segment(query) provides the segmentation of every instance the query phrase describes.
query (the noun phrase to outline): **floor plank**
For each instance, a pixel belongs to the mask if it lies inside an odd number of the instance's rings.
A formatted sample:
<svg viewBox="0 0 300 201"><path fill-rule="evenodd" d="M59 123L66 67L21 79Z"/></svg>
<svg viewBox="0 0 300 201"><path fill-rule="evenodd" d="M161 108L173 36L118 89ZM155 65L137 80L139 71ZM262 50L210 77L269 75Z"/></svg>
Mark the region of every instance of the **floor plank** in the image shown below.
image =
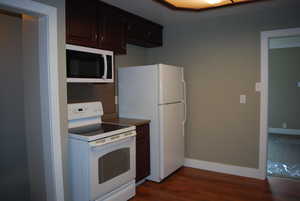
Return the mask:
<svg viewBox="0 0 300 201"><path fill-rule="evenodd" d="M218 173L189 168L184 167L166 179L160 184L148 181L144 183L137 188L136 196L129 201L300 201L300 181L280 178L270 178L264 181L249 178L241 177Z"/></svg>

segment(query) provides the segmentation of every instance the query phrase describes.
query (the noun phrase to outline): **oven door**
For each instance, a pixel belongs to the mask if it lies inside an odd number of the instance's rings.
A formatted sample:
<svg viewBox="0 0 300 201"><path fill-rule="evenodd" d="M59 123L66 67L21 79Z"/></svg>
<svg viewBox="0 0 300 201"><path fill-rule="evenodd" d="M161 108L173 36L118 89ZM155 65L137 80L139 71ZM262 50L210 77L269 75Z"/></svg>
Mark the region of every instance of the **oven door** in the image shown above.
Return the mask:
<svg viewBox="0 0 300 201"><path fill-rule="evenodd" d="M131 181L135 179L136 170L135 157L135 135L127 138L107 144L98 146L94 145L90 147L91 151L90 160L90 185L91 195L90 200L95 200L100 198L106 194Z"/></svg>

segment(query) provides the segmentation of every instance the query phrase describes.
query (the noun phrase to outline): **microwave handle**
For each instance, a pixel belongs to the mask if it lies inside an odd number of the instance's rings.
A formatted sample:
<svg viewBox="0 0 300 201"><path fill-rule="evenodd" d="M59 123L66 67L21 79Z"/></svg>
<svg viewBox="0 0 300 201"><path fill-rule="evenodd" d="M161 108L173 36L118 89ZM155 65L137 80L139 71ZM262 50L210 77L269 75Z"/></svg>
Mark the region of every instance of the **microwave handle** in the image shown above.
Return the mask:
<svg viewBox="0 0 300 201"><path fill-rule="evenodd" d="M102 55L104 56L104 74L102 78L105 79L107 79L107 59L106 55Z"/></svg>

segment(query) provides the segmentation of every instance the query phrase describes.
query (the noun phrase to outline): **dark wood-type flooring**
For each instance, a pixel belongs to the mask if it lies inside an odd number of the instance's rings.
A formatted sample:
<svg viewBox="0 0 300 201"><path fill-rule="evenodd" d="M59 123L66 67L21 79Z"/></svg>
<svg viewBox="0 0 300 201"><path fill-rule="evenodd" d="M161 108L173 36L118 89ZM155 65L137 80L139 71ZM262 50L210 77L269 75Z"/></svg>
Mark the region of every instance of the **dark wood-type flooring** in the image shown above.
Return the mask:
<svg viewBox="0 0 300 201"><path fill-rule="evenodd" d="M166 179L160 184L148 181L144 183L137 188L136 196L129 201L300 201L300 181L281 178L269 178L265 181L242 177L235 176L189 168L181 168L181 169Z"/></svg>

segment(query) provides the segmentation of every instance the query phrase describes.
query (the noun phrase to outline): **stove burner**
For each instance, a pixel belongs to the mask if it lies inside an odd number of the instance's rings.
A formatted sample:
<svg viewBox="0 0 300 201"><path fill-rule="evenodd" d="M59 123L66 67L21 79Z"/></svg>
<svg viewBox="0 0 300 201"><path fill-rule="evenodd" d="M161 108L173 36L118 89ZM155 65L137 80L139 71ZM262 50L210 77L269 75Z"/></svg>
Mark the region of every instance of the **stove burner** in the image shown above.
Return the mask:
<svg viewBox="0 0 300 201"><path fill-rule="evenodd" d="M124 126L112 124L107 124L103 123L101 124L96 124L85 126L74 128L69 129L69 133L85 136L89 137L113 131L125 128L129 127L128 126Z"/></svg>

